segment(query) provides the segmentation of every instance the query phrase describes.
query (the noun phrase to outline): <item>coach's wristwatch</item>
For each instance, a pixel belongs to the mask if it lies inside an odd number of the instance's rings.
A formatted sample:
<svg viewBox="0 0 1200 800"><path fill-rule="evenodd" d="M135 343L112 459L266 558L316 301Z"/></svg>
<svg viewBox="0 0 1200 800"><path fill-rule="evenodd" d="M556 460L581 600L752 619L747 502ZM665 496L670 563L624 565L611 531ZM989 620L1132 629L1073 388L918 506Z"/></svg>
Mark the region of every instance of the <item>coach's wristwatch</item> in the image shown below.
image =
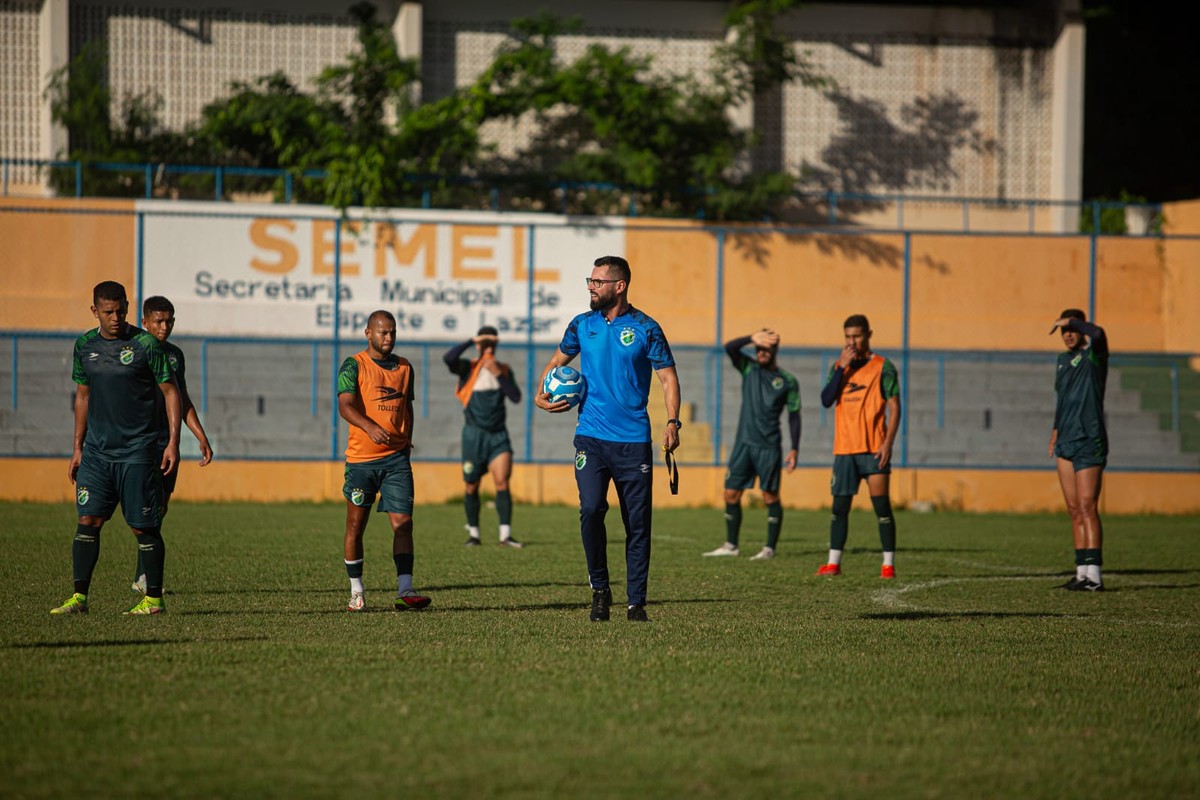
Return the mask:
<svg viewBox="0 0 1200 800"><path fill-rule="evenodd" d="M682 422L678 419L668 419L665 424L674 424L678 430L682 428Z"/></svg>

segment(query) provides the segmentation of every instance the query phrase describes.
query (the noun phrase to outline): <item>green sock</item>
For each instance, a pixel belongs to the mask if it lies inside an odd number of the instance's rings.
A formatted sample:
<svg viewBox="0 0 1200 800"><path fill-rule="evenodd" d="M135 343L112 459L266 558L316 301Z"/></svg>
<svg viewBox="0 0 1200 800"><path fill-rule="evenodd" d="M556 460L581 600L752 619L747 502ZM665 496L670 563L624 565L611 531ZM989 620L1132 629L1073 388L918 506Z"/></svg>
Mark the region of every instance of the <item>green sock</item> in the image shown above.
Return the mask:
<svg viewBox="0 0 1200 800"><path fill-rule="evenodd" d="M162 598L165 555L165 545L158 527L151 529L147 529L136 535L139 553L145 568L146 580L146 597Z"/></svg>
<svg viewBox="0 0 1200 800"><path fill-rule="evenodd" d="M72 548L74 592L85 595L89 593L90 583L95 566L98 560L100 549L100 528L78 524Z"/></svg>
<svg viewBox="0 0 1200 800"><path fill-rule="evenodd" d="M767 546L773 549L776 547L781 530L783 514L782 504L777 502L767 505L768 520L767 531Z"/></svg>
<svg viewBox="0 0 1200 800"><path fill-rule="evenodd" d="M878 519L878 526L882 552L894 552L896 548L896 527L894 515L890 503L890 498L886 495L876 497L872 495L871 500Z"/></svg>
<svg viewBox="0 0 1200 800"><path fill-rule="evenodd" d="M500 525L511 525L511 521L513 505L510 490L504 490L496 492L495 503ZM478 521L478 512L476 518Z"/></svg>
<svg viewBox="0 0 1200 800"><path fill-rule="evenodd" d="M735 546L738 544L742 519L742 508L740 504L729 504L727 503L725 507L725 517L727 533L727 542Z"/></svg>
<svg viewBox="0 0 1200 800"><path fill-rule="evenodd" d="M468 493L464 495L464 505L467 524L471 527L476 529L479 525L481 502L478 492L475 493Z"/></svg>
<svg viewBox="0 0 1200 800"><path fill-rule="evenodd" d="M852 496L841 495L833 497L833 502L830 533L830 550L844 550L848 535L848 516L852 502Z"/></svg>

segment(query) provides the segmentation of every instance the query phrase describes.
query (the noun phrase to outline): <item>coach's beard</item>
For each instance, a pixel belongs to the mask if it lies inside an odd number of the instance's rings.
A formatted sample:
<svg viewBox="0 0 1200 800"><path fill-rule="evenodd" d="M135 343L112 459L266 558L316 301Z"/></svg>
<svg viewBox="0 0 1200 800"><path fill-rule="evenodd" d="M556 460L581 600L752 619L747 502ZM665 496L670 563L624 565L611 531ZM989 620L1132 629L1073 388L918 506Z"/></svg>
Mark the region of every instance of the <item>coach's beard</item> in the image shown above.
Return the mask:
<svg viewBox="0 0 1200 800"><path fill-rule="evenodd" d="M590 309L594 311L605 311L615 305L616 301L616 297L611 297L605 300L597 296L596 298L590 300Z"/></svg>

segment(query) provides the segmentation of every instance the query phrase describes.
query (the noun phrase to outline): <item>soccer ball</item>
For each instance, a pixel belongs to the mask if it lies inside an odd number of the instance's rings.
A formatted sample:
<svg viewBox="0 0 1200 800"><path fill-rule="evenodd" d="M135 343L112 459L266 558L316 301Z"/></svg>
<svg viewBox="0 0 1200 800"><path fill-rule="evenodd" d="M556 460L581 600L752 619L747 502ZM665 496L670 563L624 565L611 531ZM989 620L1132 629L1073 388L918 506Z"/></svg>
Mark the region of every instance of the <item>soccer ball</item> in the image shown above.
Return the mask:
<svg viewBox="0 0 1200 800"><path fill-rule="evenodd" d="M550 403L556 403L565 399L572 408L579 404L586 395L586 382L583 375L577 370L569 366L560 366L553 369L547 374L543 384L544 391L550 395Z"/></svg>

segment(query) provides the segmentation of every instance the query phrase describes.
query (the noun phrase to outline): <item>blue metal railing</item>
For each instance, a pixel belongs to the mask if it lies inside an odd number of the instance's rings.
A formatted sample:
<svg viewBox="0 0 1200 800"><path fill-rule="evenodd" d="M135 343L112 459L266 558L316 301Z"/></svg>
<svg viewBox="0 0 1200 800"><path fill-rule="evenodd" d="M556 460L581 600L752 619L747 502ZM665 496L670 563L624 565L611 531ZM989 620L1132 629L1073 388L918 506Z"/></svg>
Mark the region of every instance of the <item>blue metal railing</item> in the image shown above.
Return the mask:
<svg viewBox="0 0 1200 800"><path fill-rule="evenodd" d="M1073 209L1078 215L1090 210L1091 231L1101 232L1103 213L1108 210L1143 209L1149 221L1145 229L1132 235L1155 235L1159 232L1153 220L1161 218L1162 204L1100 200L1078 201L1023 198L1000 198L892 193L875 193L801 190L786 196L805 202L825 205L828 226L839 227L855 222L854 214L846 212L846 206L894 206L897 230L905 230L906 212L914 204L961 207L960 231L982 233L989 231L974 224L971 213L974 208L1026 209L1026 232L1037 232L1036 212L1040 209ZM208 176L213 181L213 201L226 201L227 177L264 178L283 181L282 202L289 204L295 200L294 182L297 178L324 181L327 175L323 170L294 171L280 168L128 162L84 162L77 160L49 160L0 157L0 197L10 197L11 172L15 167L41 171L51 169L70 169L74 175L74 197L83 198L84 176L90 171L141 176L143 198L153 198L155 185L170 175ZM403 179L421 190L421 208L430 209L433 201L432 186L475 186L481 195L487 195L490 210L500 211L502 194L513 181L500 178L411 174ZM637 195L641 188L606 182L578 181L544 181L539 187L557 195L560 213L567 214L571 192L620 193L627 217L638 217ZM711 189L693 188L690 193L711 194Z"/></svg>

